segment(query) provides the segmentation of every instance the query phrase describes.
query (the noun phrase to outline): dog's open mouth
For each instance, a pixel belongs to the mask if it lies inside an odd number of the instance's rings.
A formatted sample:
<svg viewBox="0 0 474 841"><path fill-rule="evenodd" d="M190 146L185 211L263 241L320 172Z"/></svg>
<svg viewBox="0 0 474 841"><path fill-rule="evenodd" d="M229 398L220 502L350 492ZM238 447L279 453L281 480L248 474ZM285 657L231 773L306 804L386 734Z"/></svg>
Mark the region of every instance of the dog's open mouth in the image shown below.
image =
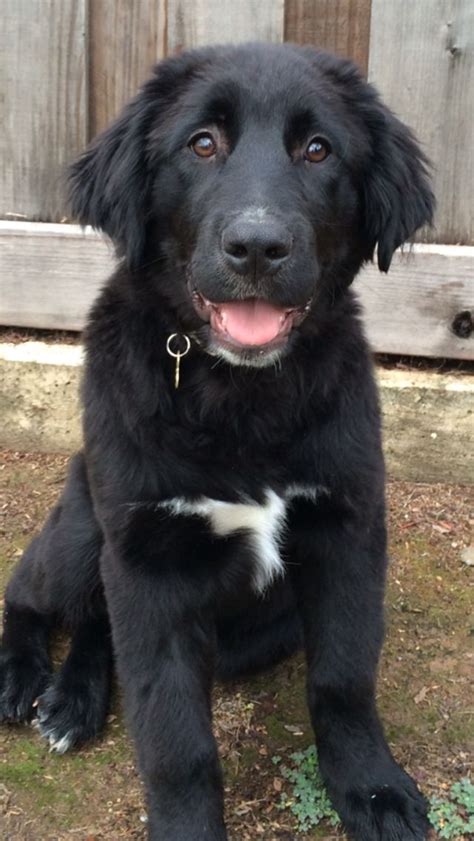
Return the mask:
<svg viewBox="0 0 474 841"><path fill-rule="evenodd" d="M284 343L291 330L303 320L309 309L309 304L304 307L294 308L277 306L264 299L256 298L228 301L222 303L209 301L196 289L192 296L195 308L199 316L210 324L214 339L237 350L244 350L254 349L260 351L273 349Z"/></svg>

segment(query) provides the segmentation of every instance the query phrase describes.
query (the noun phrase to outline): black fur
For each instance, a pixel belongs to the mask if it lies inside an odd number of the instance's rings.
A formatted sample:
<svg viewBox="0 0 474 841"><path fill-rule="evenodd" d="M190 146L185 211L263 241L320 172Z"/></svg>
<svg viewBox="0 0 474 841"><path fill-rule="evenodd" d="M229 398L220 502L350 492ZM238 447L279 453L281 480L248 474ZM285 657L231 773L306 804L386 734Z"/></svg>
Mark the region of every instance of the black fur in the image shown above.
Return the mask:
<svg viewBox="0 0 474 841"><path fill-rule="evenodd" d="M350 285L364 261L371 259L377 244L379 268L387 272L393 251L431 217L433 204L423 155L410 132L391 114L352 64L315 49L254 44L189 52L163 62L117 121L98 137L72 170L72 205L77 218L110 234L123 260L92 310L85 338L87 354L83 387L84 451L72 460L64 493L42 531L26 551L7 588L5 627L0 663L0 718L27 720L39 693L38 727L61 750L96 734L104 720L109 688L109 615L117 669L147 794L150 839L172 841L225 841L221 774L211 727L210 694L214 676L233 677L270 665L304 644L308 663L308 697L323 777L350 836L357 841L421 841L427 832L426 805L414 783L391 758L375 708L375 676L382 638L385 566L384 479L379 412L370 358ZM281 553L286 572L258 594L254 586L256 559L247 527L219 537L205 516L167 509L170 499L264 503L266 490L282 498L293 485L317 487L319 491L289 499ZM200 308L204 299L224 303L251 297L297 311L292 331L275 348L233 347L231 363L222 358L222 347ZM69 658L51 683L47 650L48 631L60 623L74 633ZM242 247L229 257L223 235L246 220L248 255L259 254L267 268L232 270L241 259ZM181 383L174 389L175 362L165 351L170 333L189 334L192 348L181 362ZM213 133L217 154L199 159L188 143L200 129ZM309 163L304 152L314 135L331 151L323 162Z"/></svg>

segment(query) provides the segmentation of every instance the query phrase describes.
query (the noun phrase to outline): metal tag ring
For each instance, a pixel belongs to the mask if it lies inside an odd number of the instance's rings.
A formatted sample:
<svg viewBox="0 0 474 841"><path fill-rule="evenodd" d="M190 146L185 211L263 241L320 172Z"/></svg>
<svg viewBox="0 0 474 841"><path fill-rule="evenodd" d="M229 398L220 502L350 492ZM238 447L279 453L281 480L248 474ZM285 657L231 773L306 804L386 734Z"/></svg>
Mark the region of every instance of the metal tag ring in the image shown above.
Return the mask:
<svg viewBox="0 0 474 841"><path fill-rule="evenodd" d="M168 338L166 344L166 349L168 354L174 358L182 357L186 355L189 351L191 346L191 342L188 336L185 334L172 333ZM175 339L177 339L181 337L185 340L186 346L183 351L174 352L171 348L171 342Z"/></svg>

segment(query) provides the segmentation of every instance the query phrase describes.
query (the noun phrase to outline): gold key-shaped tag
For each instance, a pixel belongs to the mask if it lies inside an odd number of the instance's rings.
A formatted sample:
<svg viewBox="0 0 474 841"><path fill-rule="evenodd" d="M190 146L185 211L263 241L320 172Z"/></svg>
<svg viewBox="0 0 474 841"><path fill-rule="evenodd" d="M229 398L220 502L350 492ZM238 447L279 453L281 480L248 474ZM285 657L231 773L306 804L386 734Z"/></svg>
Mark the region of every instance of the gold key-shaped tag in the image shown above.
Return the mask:
<svg viewBox="0 0 474 841"><path fill-rule="evenodd" d="M176 360L175 369L175 389L179 388L180 374L180 363L181 357L185 356L189 351L191 346L191 342L189 338L186 334L180 334L174 333L169 336L166 345L167 353ZM184 350L173 351L170 344L175 340L179 341L180 337L184 340L185 344Z"/></svg>

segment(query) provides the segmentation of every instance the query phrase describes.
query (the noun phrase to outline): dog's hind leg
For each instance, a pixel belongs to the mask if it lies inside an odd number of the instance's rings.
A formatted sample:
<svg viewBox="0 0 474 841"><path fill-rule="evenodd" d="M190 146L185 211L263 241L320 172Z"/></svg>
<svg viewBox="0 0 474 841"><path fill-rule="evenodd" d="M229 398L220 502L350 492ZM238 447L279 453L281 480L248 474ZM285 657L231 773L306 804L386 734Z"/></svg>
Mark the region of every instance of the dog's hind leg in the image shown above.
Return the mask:
<svg viewBox="0 0 474 841"><path fill-rule="evenodd" d="M0 720L17 721L29 720L33 716L35 699L45 691L51 675L48 647L49 632L56 625L63 625L81 634L84 623L105 609L99 572L99 559L102 543L102 534L94 516L83 457L80 453L71 460L66 485L59 501L50 514L40 534L33 539L15 569L6 591L2 641L0 645Z"/></svg>
<svg viewBox="0 0 474 841"><path fill-rule="evenodd" d="M50 628L50 619L29 606L6 602L4 614L4 633L0 648L0 721L13 721L18 722L30 720L33 714L33 703L46 686L50 676L50 665L48 653L48 636Z"/></svg>
<svg viewBox="0 0 474 841"><path fill-rule="evenodd" d="M38 701L37 716L37 726L42 736L48 740L52 750L62 753L98 735L104 724L107 712L109 699L112 667L112 651L108 618L105 612L101 615L84 620L74 633L69 653L64 663Z"/></svg>

